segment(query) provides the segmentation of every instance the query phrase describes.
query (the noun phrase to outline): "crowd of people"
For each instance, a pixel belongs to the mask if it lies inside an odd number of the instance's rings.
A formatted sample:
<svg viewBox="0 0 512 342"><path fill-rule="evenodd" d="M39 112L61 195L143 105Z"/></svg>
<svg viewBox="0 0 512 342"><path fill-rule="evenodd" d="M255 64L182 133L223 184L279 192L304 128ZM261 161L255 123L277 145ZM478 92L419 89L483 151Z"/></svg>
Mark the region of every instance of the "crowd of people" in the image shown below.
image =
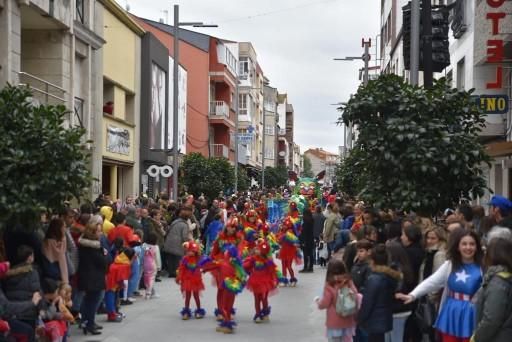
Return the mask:
<svg viewBox="0 0 512 342"><path fill-rule="evenodd" d="M512 256L512 235L510 221L512 214L512 203L504 197L494 196L489 204L489 215L485 216L484 207L462 204L454 210L449 209L434 219L393 211L377 211L360 203L337 199L328 204L322 218L325 222L323 232L320 236L326 244L330 258L323 298L317 298L319 308L327 308L327 335L330 341L420 341L467 342L507 341L512 338ZM358 311L347 318L339 315L338 306L349 298L341 294L340 289L351 290L358 295Z"/></svg>
<svg viewBox="0 0 512 342"><path fill-rule="evenodd" d="M67 341L71 325L77 325L85 334L100 335L103 329L96 316L105 313L107 322L121 322L125 317L121 307L134 304L138 299L152 300L159 297L154 285L165 276L175 279L184 298L184 304L179 314L183 320L204 318L207 310L200 304L204 273L211 273L217 290L215 315L218 322L217 331L223 333L235 332L235 297L245 289L254 295L254 323L268 322L272 310L268 299L281 286L295 287L299 280L293 265L304 264L299 273L312 273L315 264L326 268L326 281L323 295L316 299L319 309L326 309L327 338L331 341L444 341L508 341L512 334L512 240L512 202L500 196L492 197L488 217L483 207L464 204L431 218L395 211L379 211L361 202L351 201L332 190L300 212L292 200L286 214L276 227L267 222L267 199L289 197L289 192L243 193L227 198L221 195L213 200L186 194L180 202L171 201L164 192L155 200L142 196L113 202L107 194L74 210L68 206L58 213L41 213L41 225L34 230L9 227L3 232L4 262L0 264L0 307L1 311L0 336L15 341Z"/></svg>

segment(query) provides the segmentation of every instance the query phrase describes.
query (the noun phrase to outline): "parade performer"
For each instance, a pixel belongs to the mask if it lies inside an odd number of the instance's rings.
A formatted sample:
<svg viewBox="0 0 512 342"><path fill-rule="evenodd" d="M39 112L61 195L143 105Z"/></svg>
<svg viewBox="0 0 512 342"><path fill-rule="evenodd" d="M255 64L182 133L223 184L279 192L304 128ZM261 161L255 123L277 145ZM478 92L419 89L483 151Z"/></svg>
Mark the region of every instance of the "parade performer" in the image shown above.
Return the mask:
<svg viewBox="0 0 512 342"><path fill-rule="evenodd" d="M297 278L295 278L292 266L294 260L297 265L303 264L299 246L300 245L299 240L294 230L294 225L290 217L286 217L281 226L281 230L277 237L280 245L280 249L278 254L278 258L281 259L282 271L284 278L283 284L285 285L296 286L297 282ZM290 274L290 280L286 279L288 271Z"/></svg>
<svg viewBox="0 0 512 342"><path fill-rule="evenodd" d="M264 321L268 321L271 309L268 303L268 298L269 294L275 293L280 279L282 276L273 260L270 246L265 240L260 239L255 247L253 255L245 259L243 265L247 273L250 274L247 283L247 289L254 293L255 307L255 314L253 320L256 324Z"/></svg>
<svg viewBox="0 0 512 342"><path fill-rule="evenodd" d="M243 260L251 255L253 251L256 246L256 242L258 238L258 232L255 228L249 227L247 227L243 229L244 239L240 244L239 250L240 250L241 257Z"/></svg>
<svg viewBox="0 0 512 342"><path fill-rule="evenodd" d="M212 250L210 254L210 258L214 261L223 260L225 252L229 247L234 246L237 250L241 247L243 240L243 234L240 232L238 232L239 220L237 217L233 217L228 220L223 230L213 244ZM215 285L217 286L217 307L215 310L215 315L219 321L222 319L221 305L222 297L221 299L222 293L221 289L222 287L222 280L214 276Z"/></svg>
<svg viewBox="0 0 512 342"><path fill-rule="evenodd" d="M121 322L123 317L117 312L116 301L116 294L126 286L131 273L131 260L135 254L132 248L125 248L115 257L114 262L110 265L106 279L105 305L107 310L107 318L109 322Z"/></svg>
<svg viewBox="0 0 512 342"><path fill-rule="evenodd" d="M280 248L279 244L275 235L271 230L269 224L266 222L261 222L258 226L258 228L259 238L264 239L270 246L270 251L269 253L271 254L275 252Z"/></svg>
<svg viewBox="0 0 512 342"><path fill-rule="evenodd" d="M218 289L218 312L221 316L220 323L216 330L227 334L233 333L236 322L232 319L234 302L237 294L241 293L245 285L247 276L243 268L241 258L240 260L238 249L235 245L230 244L225 247L225 251L222 258L215 260L209 260L202 263L203 270L206 272L211 272L216 280Z"/></svg>
<svg viewBox="0 0 512 342"><path fill-rule="evenodd" d="M196 305L196 309L194 312L194 317L199 320L205 316L205 310L201 308L200 299L200 293L204 290L204 286L200 267L201 263L201 245L192 240L183 244L184 249L186 254L182 259L179 267L177 271L176 283L180 285L181 291L185 299L185 305L181 312L182 320L188 320L192 315L190 308L190 300L193 295Z"/></svg>

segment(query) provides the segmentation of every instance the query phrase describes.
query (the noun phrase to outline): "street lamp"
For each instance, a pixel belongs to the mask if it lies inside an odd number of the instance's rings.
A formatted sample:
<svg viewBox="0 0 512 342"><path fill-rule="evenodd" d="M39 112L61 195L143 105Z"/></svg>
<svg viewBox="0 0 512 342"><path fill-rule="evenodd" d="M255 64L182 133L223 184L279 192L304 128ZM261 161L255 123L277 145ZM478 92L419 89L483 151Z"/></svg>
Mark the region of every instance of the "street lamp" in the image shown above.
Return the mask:
<svg viewBox="0 0 512 342"><path fill-rule="evenodd" d="M178 186L179 164L178 135L178 112L179 108L178 103L178 83L179 61L179 27L182 26L205 27L219 27L216 25L206 25L201 22L179 22L179 5L175 4L174 7L174 25L173 29L174 33L173 56L173 147L172 151L173 159L173 198L176 202L178 199ZM166 132L168 132L168 115L166 115L165 122L166 128ZM166 134L165 145L165 150L168 151L168 139Z"/></svg>

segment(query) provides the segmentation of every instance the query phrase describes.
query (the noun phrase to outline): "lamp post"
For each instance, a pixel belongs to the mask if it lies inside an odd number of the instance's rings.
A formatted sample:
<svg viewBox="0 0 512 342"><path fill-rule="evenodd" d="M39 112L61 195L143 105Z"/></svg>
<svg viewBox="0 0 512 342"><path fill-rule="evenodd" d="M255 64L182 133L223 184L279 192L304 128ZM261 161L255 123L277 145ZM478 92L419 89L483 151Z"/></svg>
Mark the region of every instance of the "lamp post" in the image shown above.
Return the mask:
<svg viewBox="0 0 512 342"><path fill-rule="evenodd" d="M367 86L369 79L369 67L370 55L369 50L371 46L371 39L365 41L363 37L362 42L362 46L364 49L364 54L360 57L352 57L338 58L334 58L334 60L339 61L347 61L362 60L364 61L363 78L363 85ZM352 149L352 139L353 123L350 121L348 129L349 130L348 135L349 139L347 148Z"/></svg>
<svg viewBox="0 0 512 342"><path fill-rule="evenodd" d="M175 4L174 7L174 14L173 33L174 37L173 48L173 147L172 151L173 159L173 198L176 202L178 199L178 187L179 165L178 134L178 112L179 108L178 103L178 83L179 61L179 27L182 26L205 27L217 27L217 25L206 25L201 22L179 22L179 5ZM165 151L168 152L168 137L166 133L165 146ZM168 114L165 118L166 132L168 132Z"/></svg>

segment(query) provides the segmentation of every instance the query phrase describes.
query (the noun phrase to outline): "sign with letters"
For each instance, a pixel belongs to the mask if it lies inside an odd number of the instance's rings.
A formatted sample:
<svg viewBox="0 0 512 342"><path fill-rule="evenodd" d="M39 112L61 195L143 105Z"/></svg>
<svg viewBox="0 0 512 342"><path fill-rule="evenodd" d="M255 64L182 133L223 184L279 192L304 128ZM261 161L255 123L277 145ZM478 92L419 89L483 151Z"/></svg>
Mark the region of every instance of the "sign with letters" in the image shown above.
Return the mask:
<svg viewBox="0 0 512 342"><path fill-rule="evenodd" d="M509 109L509 97L506 95L478 95L473 97L476 103L481 109L484 114L506 114Z"/></svg>

